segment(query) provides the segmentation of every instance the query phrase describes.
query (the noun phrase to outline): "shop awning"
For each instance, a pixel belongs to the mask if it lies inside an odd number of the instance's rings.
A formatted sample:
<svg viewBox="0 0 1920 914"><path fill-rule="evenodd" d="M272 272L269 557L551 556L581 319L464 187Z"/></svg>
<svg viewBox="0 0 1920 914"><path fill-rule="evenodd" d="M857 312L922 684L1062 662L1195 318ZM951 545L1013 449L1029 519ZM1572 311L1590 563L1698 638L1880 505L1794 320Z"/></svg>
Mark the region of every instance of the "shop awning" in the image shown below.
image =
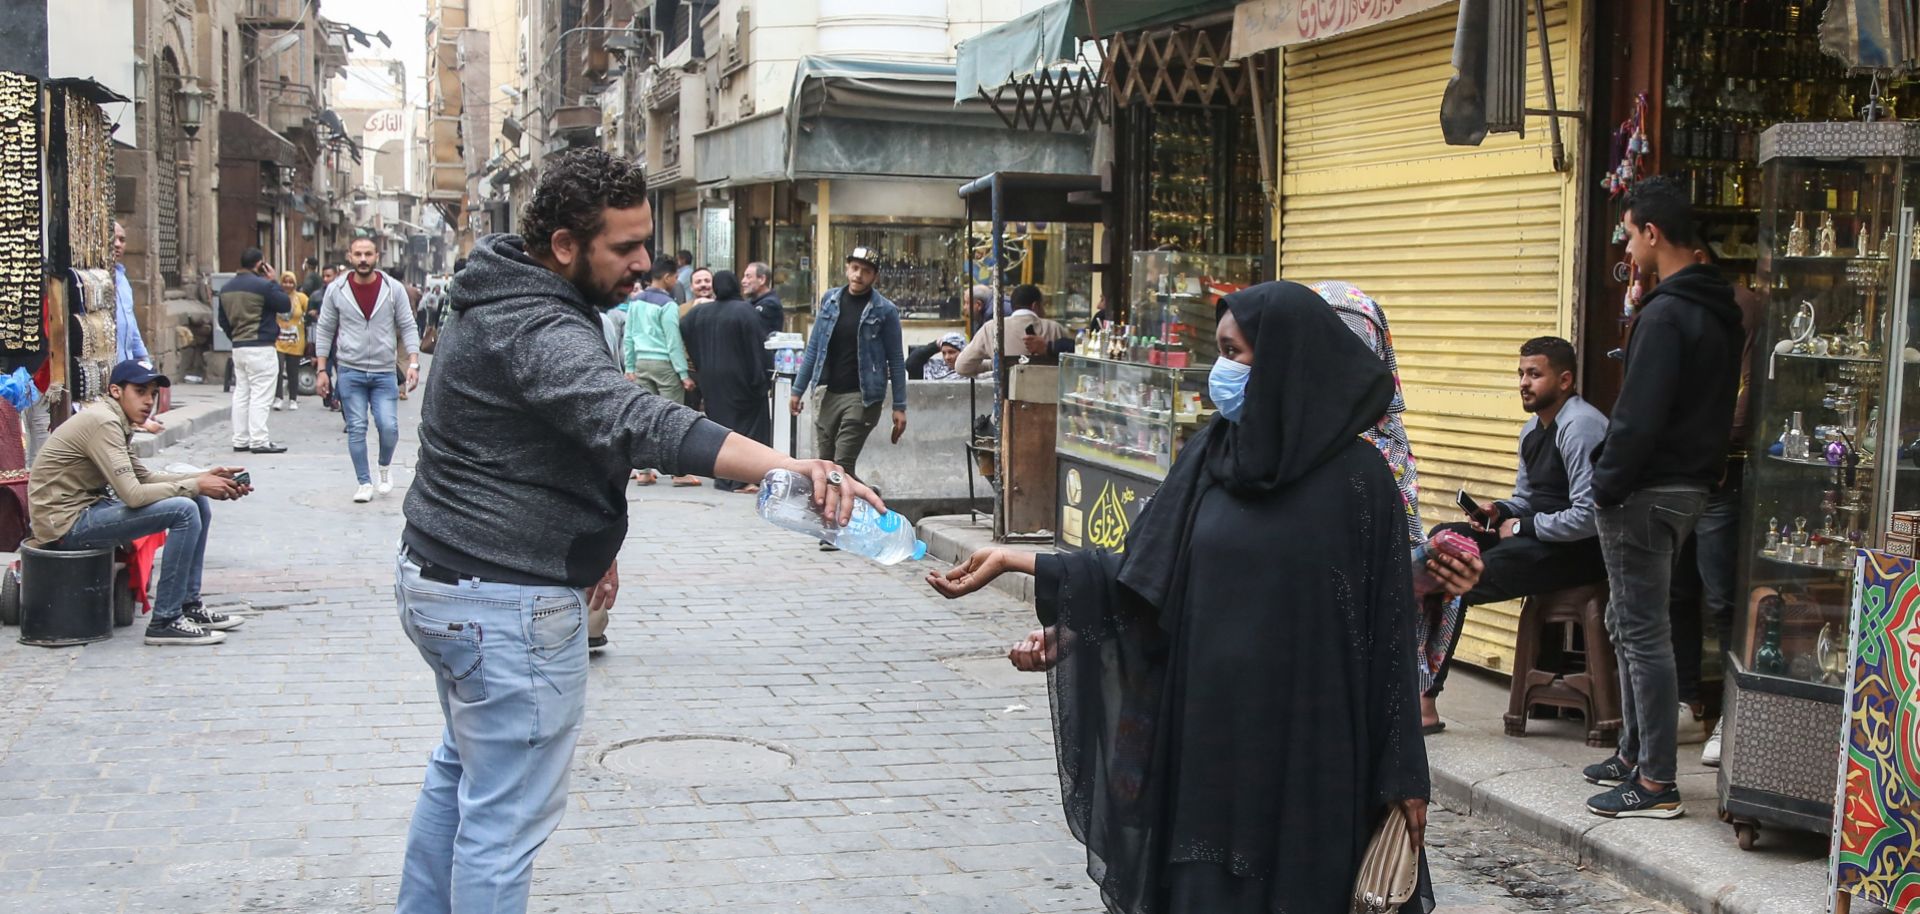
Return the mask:
<svg viewBox="0 0 1920 914"><path fill-rule="evenodd" d="M696 183L704 186L760 183L787 179L788 123L782 112L774 111L701 133L694 136L695 148Z"/></svg>
<svg viewBox="0 0 1920 914"><path fill-rule="evenodd" d="M1450 0L1387 0L1371 3L1345 3L1332 0L1243 0L1235 6L1231 51L1233 58L1242 58L1265 50L1325 39L1392 21L1437 7Z"/></svg>
<svg viewBox="0 0 1920 914"><path fill-rule="evenodd" d="M291 142L243 112L224 110L219 113L220 158L234 160L271 161L283 166L298 165L297 151Z"/></svg>
<svg viewBox="0 0 1920 914"><path fill-rule="evenodd" d="M1232 0L1057 0L1043 7L961 42L956 49L955 101L963 102L1022 78L1075 61L1080 40L1190 19L1233 6Z"/></svg>
<svg viewBox="0 0 1920 914"><path fill-rule="evenodd" d="M787 141L778 147L786 154L785 173L788 178L853 177L936 179L966 179L997 170L1083 174L1092 170L1089 138L1082 133L1011 132L987 104L978 98L954 103L955 65L814 57L807 56L797 66L793 95L784 119Z"/></svg>

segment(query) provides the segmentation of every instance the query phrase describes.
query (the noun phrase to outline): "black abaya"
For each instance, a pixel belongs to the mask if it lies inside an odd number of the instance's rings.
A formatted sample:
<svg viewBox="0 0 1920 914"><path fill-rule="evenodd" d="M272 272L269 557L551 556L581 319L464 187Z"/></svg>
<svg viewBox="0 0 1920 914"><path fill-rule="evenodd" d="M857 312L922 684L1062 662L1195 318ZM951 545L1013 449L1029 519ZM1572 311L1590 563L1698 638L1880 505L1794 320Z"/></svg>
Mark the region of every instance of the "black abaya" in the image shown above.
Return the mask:
<svg viewBox="0 0 1920 914"><path fill-rule="evenodd" d="M728 286L731 274L724 271L715 274L715 293L720 299L694 308L682 322L683 336L709 419L763 444L771 444L770 378L766 370L764 340L766 335L754 306L739 298L737 280Z"/></svg>
<svg viewBox="0 0 1920 914"><path fill-rule="evenodd" d="M1392 803L1430 793L1416 700L1413 604L1399 490L1379 453L1357 437L1384 411L1392 384L1384 368L1309 289L1289 283L1269 283L1229 296L1228 305L1255 349L1245 413L1238 424L1218 420L1189 443L1129 538L1126 555L1076 552L1040 561L1035 590L1059 660L1050 679L1063 796L1070 828L1088 848L1090 872L1114 914L1325 914L1347 910L1358 865L1373 830ZM1421 894L1409 911L1432 909L1423 864Z"/></svg>

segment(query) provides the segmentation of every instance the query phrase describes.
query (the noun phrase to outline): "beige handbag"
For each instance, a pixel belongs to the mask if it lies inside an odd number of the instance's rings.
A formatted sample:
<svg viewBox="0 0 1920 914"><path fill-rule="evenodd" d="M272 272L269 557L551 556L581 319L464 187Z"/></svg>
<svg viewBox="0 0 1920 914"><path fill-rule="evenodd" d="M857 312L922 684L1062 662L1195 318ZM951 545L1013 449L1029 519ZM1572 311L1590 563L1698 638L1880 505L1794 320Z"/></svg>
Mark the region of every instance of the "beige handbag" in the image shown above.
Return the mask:
<svg viewBox="0 0 1920 914"><path fill-rule="evenodd" d="M1397 803L1391 805L1375 832L1364 856L1357 876L1350 911L1354 914L1393 914L1412 897L1416 889L1420 851L1412 839L1403 807Z"/></svg>

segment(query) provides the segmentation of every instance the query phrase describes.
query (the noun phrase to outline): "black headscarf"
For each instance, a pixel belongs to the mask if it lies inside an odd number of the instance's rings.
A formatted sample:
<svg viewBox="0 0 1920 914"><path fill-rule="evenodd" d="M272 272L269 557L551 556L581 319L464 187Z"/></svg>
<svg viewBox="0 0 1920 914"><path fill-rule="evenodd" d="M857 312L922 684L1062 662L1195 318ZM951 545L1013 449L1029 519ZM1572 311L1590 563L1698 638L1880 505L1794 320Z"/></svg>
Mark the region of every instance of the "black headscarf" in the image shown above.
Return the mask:
<svg viewBox="0 0 1920 914"><path fill-rule="evenodd" d="M1050 558L1037 568L1036 597L1058 660L1049 681L1063 799L1070 829L1088 848L1088 871L1114 914L1260 914L1344 911L1367 839L1391 802L1429 796L1426 761L1419 733L1410 570L1399 492L1380 453L1359 437L1385 412L1394 386L1386 368L1309 288L1277 281L1232 294L1224 301L1254 353L1244 412L1237 423L1218 418L1188 443L1128 537L1124 555L1082 550ZM1424 878L1422 895L1409 914L1433 907Z"/></svg>
<svg viewBox="0 0 1920 914"><path fill-rule="evenodd" d="M1231 312L1254 356L1243 413L1238 423L1219 417L1189 441L1132 532L1119 580L1157 607L1168 610L1194 509L1206 489L1218 484L1241 496L1272 494L1326 461L1383 415L1395 389L1391 372L1342 323L1315 291L1294 282L1274 281L1229 294L1220 305L1220 314Z"/></svg>
<svg viewBox="0 0 1920 914"><path fill-rule="evenodd" d="M735 300L743 300L742 286L736 274L730 271L723 270L713 273L713 293L715 301L723 302Z"/></svg>

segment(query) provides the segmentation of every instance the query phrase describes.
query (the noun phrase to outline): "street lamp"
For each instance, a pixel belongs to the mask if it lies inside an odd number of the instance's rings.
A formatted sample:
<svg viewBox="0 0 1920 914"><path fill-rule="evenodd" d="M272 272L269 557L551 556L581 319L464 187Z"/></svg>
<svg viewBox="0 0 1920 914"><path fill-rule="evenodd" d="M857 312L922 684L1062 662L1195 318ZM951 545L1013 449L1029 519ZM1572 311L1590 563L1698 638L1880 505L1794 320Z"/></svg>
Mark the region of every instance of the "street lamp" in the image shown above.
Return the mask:
<svg viewBox="0 0 1920 914"><path fill-rule="evenodd" d="M204 122L207 93L199 88L197 79L190 76L182 79L180 87L176 92L178 107L179 127L187 139L193 139Z"/></svg>

